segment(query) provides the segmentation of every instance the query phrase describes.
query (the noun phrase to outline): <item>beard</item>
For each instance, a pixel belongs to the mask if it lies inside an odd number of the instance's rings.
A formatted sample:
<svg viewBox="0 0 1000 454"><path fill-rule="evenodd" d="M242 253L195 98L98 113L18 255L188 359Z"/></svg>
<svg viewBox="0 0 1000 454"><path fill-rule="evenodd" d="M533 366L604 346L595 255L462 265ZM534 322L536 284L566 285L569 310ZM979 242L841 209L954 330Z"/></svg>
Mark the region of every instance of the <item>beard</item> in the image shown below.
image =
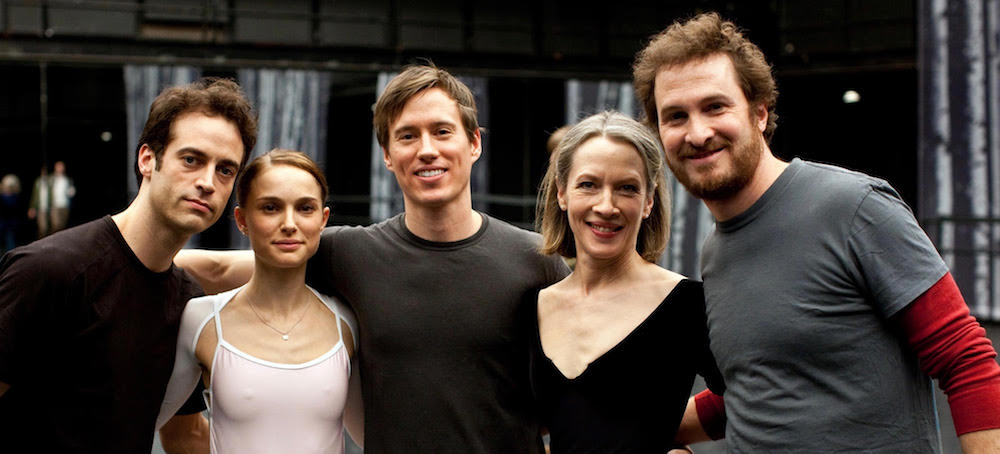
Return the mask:
<svg viewBox="0 0 1000 454"><path fill-rule="evenodd" d="M677 179L692 195L702 200L724 200L733 196L748 185L758 167L764 146L763 137L759 134L751 134L750 140L735 146L731 143L722 139L714 139L700 147L694 147L686 143L682 144L675 157L667 159L668 165ZM731 169L727 172L718 175L713 173L720 163L709 164L706 169L687 171L682 161L687 157L703 154L707 150L714 150L722 147L728 148L731 155Z"/></svg>

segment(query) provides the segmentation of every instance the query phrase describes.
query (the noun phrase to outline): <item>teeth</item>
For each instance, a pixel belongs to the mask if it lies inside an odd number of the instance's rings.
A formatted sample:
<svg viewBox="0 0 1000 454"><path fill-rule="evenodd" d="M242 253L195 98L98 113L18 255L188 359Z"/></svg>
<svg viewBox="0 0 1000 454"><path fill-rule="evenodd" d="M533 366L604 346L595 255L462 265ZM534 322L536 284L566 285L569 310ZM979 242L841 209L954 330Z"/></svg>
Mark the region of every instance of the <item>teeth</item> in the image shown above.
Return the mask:
<svg viewBox="0 0 1000 454"><path fill-rule="evenodd" d="M607 227L595 225L592 225L593 228L600 232L605 233L609 233L614 231L616 229L613 227Z"/></svg>
<svg viewBox="0 0 1000 454"><path fill-rule="evenodd" d="M437 169L435 170L425 170L417 172L417 175L423 177L430 177L438 175L444 173L444 169Z"/></svg>

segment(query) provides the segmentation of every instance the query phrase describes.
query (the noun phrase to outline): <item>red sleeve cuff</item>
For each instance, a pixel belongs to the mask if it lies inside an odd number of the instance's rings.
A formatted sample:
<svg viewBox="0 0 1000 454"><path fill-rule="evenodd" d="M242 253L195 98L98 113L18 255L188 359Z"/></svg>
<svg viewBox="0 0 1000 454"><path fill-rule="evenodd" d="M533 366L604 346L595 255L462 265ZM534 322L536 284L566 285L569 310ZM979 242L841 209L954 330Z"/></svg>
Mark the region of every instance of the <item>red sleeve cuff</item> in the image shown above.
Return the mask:
<svg viewBox="0 0 1000 454"><path fill-rule="evenodd" d="M712 440L718 440L725 437L726 417L723 397L712 392L706 389L695 396L695 404L698 417L703 429Z"/></svg>
<svg viewBox="0 0 1000 454"><path fill-rule="evenodd" d="M980 430L1000 428L1000 367L995 360L996 353L984 330L970 313L950 273L942 278L923 294L902 310L899 318L903 330L925 373L938 380L939 385L948 396L957 435Z"/></svg>
<svg viewBox="0 0 1000 454"><path fill-rule="evenodd" d="M962 393L953 393L948 399L957 436L976 431L1000 428L1000 386L994 385L981 387Z"/></svg>

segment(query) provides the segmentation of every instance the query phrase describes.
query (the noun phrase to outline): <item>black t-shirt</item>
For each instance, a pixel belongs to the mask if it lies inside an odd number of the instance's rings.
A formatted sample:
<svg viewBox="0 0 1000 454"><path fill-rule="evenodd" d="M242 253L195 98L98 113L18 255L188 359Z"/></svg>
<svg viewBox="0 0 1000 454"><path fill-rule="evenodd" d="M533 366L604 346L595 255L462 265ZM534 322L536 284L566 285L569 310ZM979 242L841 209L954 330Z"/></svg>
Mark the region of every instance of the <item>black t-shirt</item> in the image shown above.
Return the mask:
<svg viewBox="0 0 1000 454"><path fill-rule="evenodd" d="M111 217L105 217L10 251L0 262L0 380L12 386L0 399L0 451L12 446L23 446L44 452L104 452L123 453L148 452L152 445L155 421L173 365L180 316L187 300L203 293L193 279L177 266L158 274L147 269L131 251Z"/></svg>
<svg viewBox="0 0 1000 454"><path fill-rule="evenodd" d="M594 361L575 379L567 379L544 353L541 347L537 324L537 291L526 304L526 322L533 330L533 340L530 350L530 371L533 393L544 424L550 431L552 453L665 453L671 446L689 396L696 372L703 376L711 389L721 394L725 388L708 346L702 283L683 279L653 312L619 343Z"/></svg>

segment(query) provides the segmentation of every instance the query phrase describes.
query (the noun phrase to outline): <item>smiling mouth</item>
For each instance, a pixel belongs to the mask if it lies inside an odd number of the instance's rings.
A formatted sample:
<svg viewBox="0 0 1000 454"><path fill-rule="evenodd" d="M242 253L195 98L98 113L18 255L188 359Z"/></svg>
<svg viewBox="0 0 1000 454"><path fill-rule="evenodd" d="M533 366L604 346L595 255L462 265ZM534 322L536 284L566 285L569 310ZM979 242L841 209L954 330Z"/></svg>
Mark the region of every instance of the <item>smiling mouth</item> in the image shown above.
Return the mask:
<svg viewBox="0 0 1000 454"><path fill-rule="evenodd" d="M604 226L591 223L587 223L591 228L601 233L612 233L616 231L621 230L624 226Z"/></svg>
<svg viewBox="0 0 1000 454"><path fill-rule="evenodd" d="M423 170L416 172L416 175L422 177L431 177L439 175L445 173L445 169L434 169L432 170Z"/></svg>

